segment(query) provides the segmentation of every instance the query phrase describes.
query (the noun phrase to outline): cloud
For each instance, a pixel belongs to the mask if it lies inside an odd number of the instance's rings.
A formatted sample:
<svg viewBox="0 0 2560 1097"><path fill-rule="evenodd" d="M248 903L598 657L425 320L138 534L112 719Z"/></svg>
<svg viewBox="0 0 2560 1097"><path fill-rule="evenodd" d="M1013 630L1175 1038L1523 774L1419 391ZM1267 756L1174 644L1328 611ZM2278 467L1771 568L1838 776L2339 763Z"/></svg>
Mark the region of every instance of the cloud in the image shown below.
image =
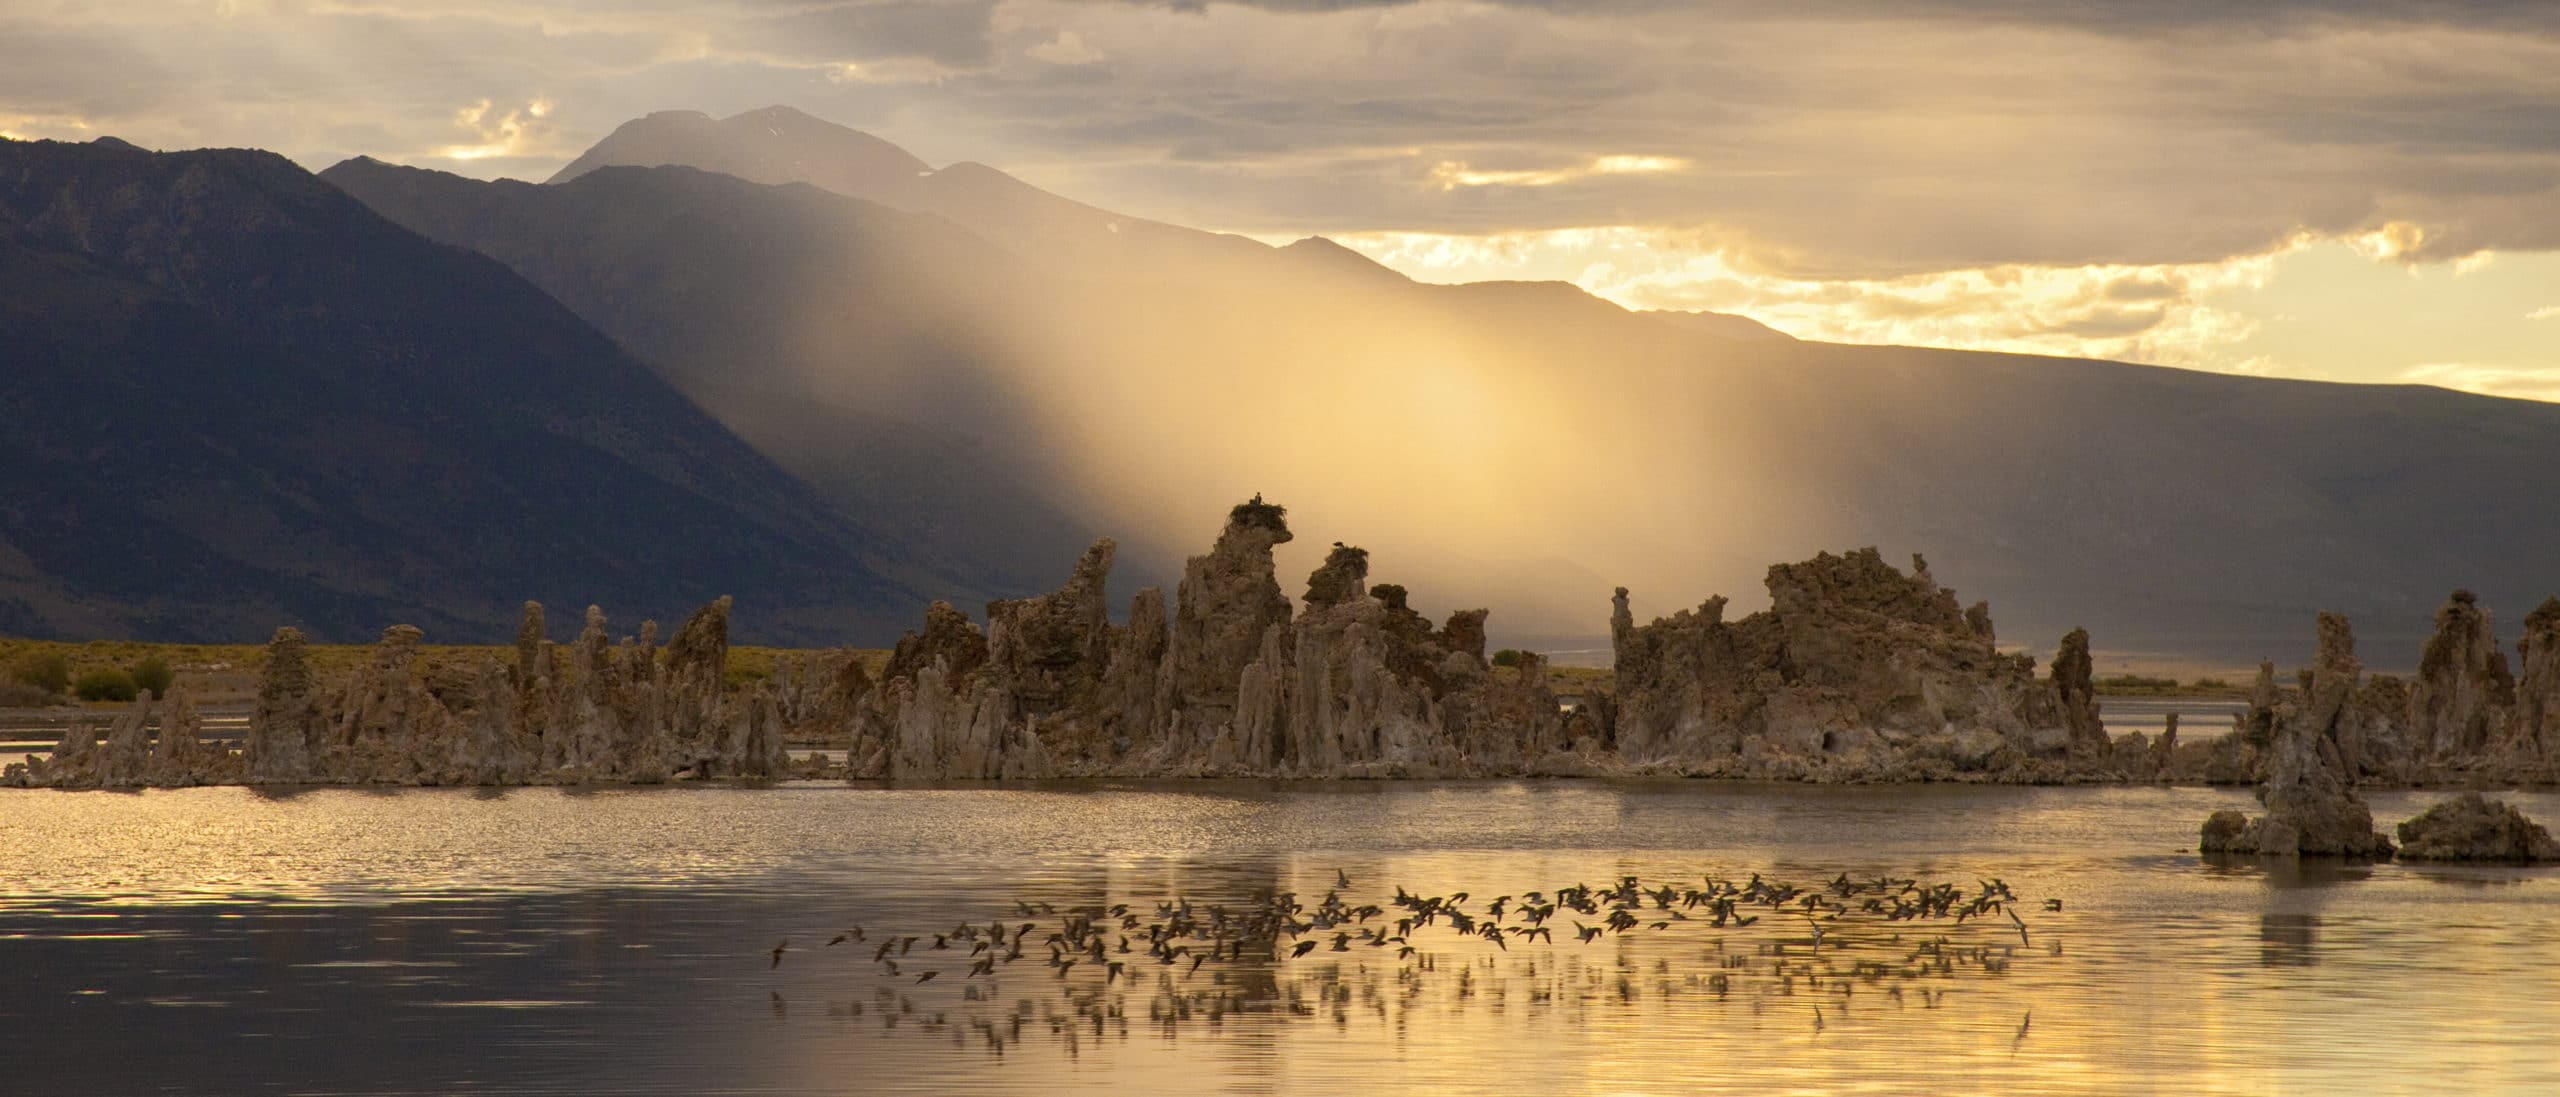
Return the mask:
<svg viewBox="0 0 2560 1097"><path fill-rule="evenodd" d="M1871 279L1797 278L1754 270L1718 245L1714 233L1620 227L1469 236L1400 233L1352 234L1338 240L1382 262L1435 281L1511 276L1555 277L1630 308L1740 313L1803 339L2003 350L2199 366L2227 366L2226 348L2249 334L2255 320L2212 300L2218 293L2265 284L2279 254L2189 265L2044 267L2018 265Z"/></svg>
<svg viewBox="0 0 2560 1097"><path fill-rule="evenodd" d="M472 133L474 140L467 143L443 146L435 155L441 159L465 161L518 157L540 150L550 131L545 122L553 107L549 100L537 97L517 107L500 110L486 97L455 112L454 126Z"/></svg>
<svg viewBox="0 0 2560 1097"><path fill-rule="evenodd" d="M1443 161L1431 167L1431 177L1443 190L1477 186L1543 187L1568 183L1594 176L1642 174L1680 171L1687 166L1687 161L1674 157L1617 154L1593 158L1586 163L1554 168L1517 169L1476 169L1461 161Z"/></svg>
<svg viewBox="0 0 2560 1097"><path fill-rule="evenodd" d="M2560 319L2560 305L2552 305L2534 309L2525 314L2525 319L2532 320Z"/></svg>
<svg viewBox="0 0 2560 1097"><path fill-rule="evenodd" d="M1060 30L1056 37L1031 47L1025 51L1027 57L1057 65L1074 66L1090 64L1103 60L1104 55L1086 43L1078 33L1072 30Z"/></svg>
<svg viewBox="0 0 2560 1097"><path fill-rule="evenodd" d="M1969 269L2191 266L2268 253L2304 236L2356 239L2401 263L2560 247L2560 6L2546 4L2026 0L1806 3L1731 1L1118 3L1081 0L145 0L111 5L22 0L0 15L0 125L41 132L19 119L71 119L148 144L269 146L316 167L355 153L538 176L629 117L674 106L725 114L783 101L883 135L933 160L981 159L1083 200L1148 216L1256 234L1401 232L1467 236L1618 226L1709 226L1733 270L1807 282L1876 281ZM455 133L453 111L489 99L497 123L540 96L555 109L514 139ZM2148 312L2129 307L2077 325L2133 327Z"/></svg>

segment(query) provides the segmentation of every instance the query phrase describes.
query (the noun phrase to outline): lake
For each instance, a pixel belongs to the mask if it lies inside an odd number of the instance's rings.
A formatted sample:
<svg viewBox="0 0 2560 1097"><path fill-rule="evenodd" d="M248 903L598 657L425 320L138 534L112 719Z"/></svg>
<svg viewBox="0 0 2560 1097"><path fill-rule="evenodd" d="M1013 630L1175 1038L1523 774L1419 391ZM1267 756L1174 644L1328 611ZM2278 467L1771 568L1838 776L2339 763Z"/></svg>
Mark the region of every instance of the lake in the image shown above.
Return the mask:
<svg viewBox="0 0 2560 1097"><path fill-rule="evenodd" d="M1834 787L1697 782L1550 781L1410 784L1086 783L1004 788L731 788L0 793L0 1019L15 1039L0 1057L0 1092L40 1094L231 1093L785 1094L1938 1092L1985 1088L2074 1093L2559 1093L2560 869L2211 864L2190 851L2206 813L2251 805L2247 790L2186 788ZM1479 918L1494 897L1636 878L1689 890L1758 876L1818 891L1846 877L1853 897L1808 912L1773 905L1751 925L1711 925L1703 908L1643 904L1640 925L1578 944L1571 910L1551 920L1555 940L1465 938L1443 925L1415 926L1399 948L1367 943L1401 915L1392 897L1462 892ZM1284 890L1312 909L1342 879L1341 900L1388 913L1308 935L1312 952L1163 963L1138 946L1062 970L1040 942L1070 910L1126 904L1145 923L1176 897L1235 911ZM1897 920L1855 910L1860 880L1955 884L1970 897L1997 878L2018 898L1995 916ZM1035 923L1024 958L971 977L963 924ZM2442 794L2386 792L2369 797L2387 827ZM2560 820L2560 794L2508 795L2538 820ZM896 976L872 956L881 939L913 935ZM825 944L858 924L862 943Z"/></svg>

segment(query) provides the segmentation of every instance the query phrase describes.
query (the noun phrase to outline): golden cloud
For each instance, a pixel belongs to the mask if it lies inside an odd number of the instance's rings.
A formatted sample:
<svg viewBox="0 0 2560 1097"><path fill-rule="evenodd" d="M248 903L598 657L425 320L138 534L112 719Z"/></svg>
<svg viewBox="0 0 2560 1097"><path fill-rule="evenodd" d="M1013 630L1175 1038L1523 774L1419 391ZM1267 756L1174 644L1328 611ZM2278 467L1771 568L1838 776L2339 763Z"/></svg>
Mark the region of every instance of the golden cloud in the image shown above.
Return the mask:
<svg viewBox="0 0 2560 1097"><path fill-rule="evenodd" d="M471 143L445 145L432 154L437 158L464 161L520 156L535 153L547 131L543 124L554 107L549 100L537 96L520 106L500 112L491 100L485 98L454 112L454 125L473 134L476 139Z"/></svg>
<svg viewBox="0 0 2560 1097"><path fill-rule="evenodd" d="M1466 187L1540 187L1557 185L1595 176L1668 173L1683 170L1689 161L1676 157L1622 154L1597 157L1585 164L1543 169L1474 169L1463 161L1444 160L1435 164L1430 173L1430 180L1443 191Z"/></svg>
<svg viewBox="0 0 2560 1097"><path fill-rule="evenodd" d="M2209 302L2214 293L2264 285L2283 250L2211 263L2164 264L2007 265L1885 278L1820 279L1767 273L1711 234L1630 225L1466 236L1424 233L1372 233L1343 236L1339 241L1418 278L1437 282L1530 277L1564 280L1630 309L1737 312L1800 338L2052 354L2198 366L2226 365L2219 351L2248 336L2255 320Z"/></svg>

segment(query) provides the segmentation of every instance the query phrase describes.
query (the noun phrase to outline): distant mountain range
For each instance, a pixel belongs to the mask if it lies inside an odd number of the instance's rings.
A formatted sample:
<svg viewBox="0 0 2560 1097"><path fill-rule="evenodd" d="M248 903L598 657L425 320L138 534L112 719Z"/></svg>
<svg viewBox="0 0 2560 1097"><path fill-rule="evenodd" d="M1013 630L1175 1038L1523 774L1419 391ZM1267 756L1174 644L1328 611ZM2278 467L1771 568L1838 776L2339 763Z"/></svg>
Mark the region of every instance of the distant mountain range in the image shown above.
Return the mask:
<svg viewBox="0 0 2560 1097"><path fill-rule="evenodd" d="M1125 543L1114 596L1167 577L1235 499L1258 492L1291 505L1307 567L1333 538L1363 543L1426 610L1489 604L1497 635L1571 645L1602 631L1610 585L1633 586L1639 612L1666 612L1718 590L1750 607L1765 563L1861 544L1926 553L1938 579L1993 604L2004 641L2043 649L2072 625L2090 626L2101 647L2231 660L2302 653L2317 608L2354 614L2373 664L2411 663L2430 612L2457 585L2515 616L2559 584L2560 407L2417 388L2282 381L2071 359L1798 342L1738 316L1630 312L1562 283L1421 284L1322 238L1281 247L1096 210L973 163L934 168L887 142L780 107L724 119L673 111L629 122L544 185L476 180L357 159L321 175L376 213L364 233L409 232L496 259L473 267L488 294L555 299L623 371L580 392L647 389L652 409L681 394L751 448L728 475L755 479L769 501L691 578L640 568L685 594L770 573L769 591L839 558L841 581L784 625L842 620L836 640L879 642L872 606L936 595L967 602L1051 587L1084 539L1108 531ZM526 579L503 566L371 580L370 595L497 605L501 590L533 595L579 573L568 563ZM0 576L66 606L122 603L158 590L0 553ZM52 337L65 360L144 353L174 336L95 313ZM426 340L385 322L326 348L333 361L389 354L417 371L471 375L467 348L366 351L363 339ZM240 218L223 249L319 248L354 227ZM0 629L171 631L176 618L34 613ZM108 254L183 267L205 241L168 229L126 235ZM315 307L251 279L229 297L231 327L262 311L301 317ZM219 596L266 613L283 578L251 573ZM0 176L10 241L28 240L20 171ZM307 425L313 412L271 393L265 415ZM616 477L665 484L637 454ZM90 203L126 183L64 185ZM86 428L94 452L128 427ZM11 278L49 276L11 252ZM390 292L350 277L334 293Z"/></svg>
<svg viewBox="0 0 2560 1097"><path fill-rule="evenodd" d="M345 641L406 621L451 641L503 638L526 597L553 600L569 622L589 601L604 604L628 628L650 614L666 622L724 592L742 599L741 623L765 638L816 641L883 632L912 613L918 589L868 565L880 544L558 303L493 260L411 234L280 157L250 150L151 154L121 144L0 143L0 579L0 632L54 636L246 641L284 623Z"/></svg>

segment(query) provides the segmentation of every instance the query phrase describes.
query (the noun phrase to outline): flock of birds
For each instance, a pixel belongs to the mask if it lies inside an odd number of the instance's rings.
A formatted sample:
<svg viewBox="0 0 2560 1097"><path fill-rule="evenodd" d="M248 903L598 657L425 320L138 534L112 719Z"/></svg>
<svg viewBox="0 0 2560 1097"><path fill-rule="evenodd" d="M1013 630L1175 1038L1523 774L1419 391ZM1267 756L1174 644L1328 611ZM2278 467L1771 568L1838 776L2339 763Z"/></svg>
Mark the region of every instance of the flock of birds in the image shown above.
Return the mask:
<svg viewBox="0 0 2560 1097"><path fill-rule="evenodd" d="M1272 891L1225 903L1175 896L1147 902L1075 905L1017 901L1009 912L931 932L879 933L852 925L814 948L831 963L877 980L868 1006L859 998L831 1001L829 1013L944 1034L999 1055L1029 1038L1047 1035L1073 1056L1087 1040L1129 1036L1133 1018L1168 1038L1195 1024L1215 1029L1244 1016L1328 1018L1340 1026L1367 1015L1399 1028L1428 1010L1591 1010L1683 998L1798 1010L1815 1032L1877 1010L1937 1009L1958 979L2001 976L2021 956L2061 954L2060 940L2036 934L2007 883L1986 878L1973 887L1885 876L1801 886L1765 878L1646 882L1631 875L1601 888L1582 883L1478 898L1467 890L1424 897L1397 885L1391 898L1358 902L1349 876L1337 871L1334 886L1310 905L1293 892ZM766 954L769 971L812 951L784 938ZM960 984L958 1004L924 986ZM2032 1016L2020 1017L2015 1039L2027 1039ZM2045 899L2041 912L2060 913L2061 900Z"/></svg>

